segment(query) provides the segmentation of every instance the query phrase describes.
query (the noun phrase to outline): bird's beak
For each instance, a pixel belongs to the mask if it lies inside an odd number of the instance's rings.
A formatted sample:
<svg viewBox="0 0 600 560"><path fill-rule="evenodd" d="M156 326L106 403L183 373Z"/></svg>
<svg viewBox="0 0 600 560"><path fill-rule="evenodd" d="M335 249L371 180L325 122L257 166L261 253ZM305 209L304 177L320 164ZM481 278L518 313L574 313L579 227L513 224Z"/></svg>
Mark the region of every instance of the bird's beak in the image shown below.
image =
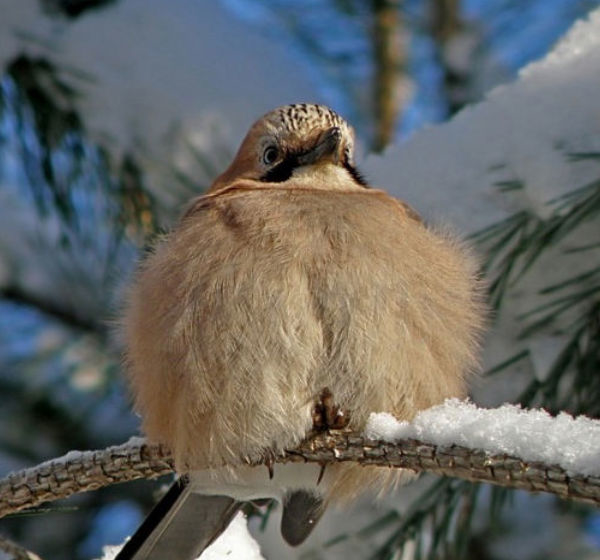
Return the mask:
<svg viewBox="0 0 600 560"><path fill-rule="evenodd" d="M298 165L309 165L314 164L326 158L331 157L335 163L338 163L342 137L342 133L340 127L332 127L320 134L315 145L298 156Z"/></svg>

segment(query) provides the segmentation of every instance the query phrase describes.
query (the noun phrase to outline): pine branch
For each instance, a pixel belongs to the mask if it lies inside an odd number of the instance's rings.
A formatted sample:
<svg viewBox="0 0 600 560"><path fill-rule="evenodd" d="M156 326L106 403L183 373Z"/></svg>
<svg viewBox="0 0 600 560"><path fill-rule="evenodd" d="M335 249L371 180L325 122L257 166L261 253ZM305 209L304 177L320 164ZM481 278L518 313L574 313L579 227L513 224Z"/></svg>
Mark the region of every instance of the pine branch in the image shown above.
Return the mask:
<svg viewBox="0 0 600 560"><path fill-rule="evenodd" d="M371 440L352 432L333 431L314 436L297 447L284 453L275 460L279 463L298 462L313 462L321 464L349 461L364 465L386 466L455 477L474 482L484 482L532 492L548 492L564 498L600 505L600 476L569 475L562 467L523 460L518 457L504 454L495 455L457 445L444 447L409 439L394 444ZM173 472L173 462L167 447L148 443L142 439L136 439L124 444L96 451L72 452L60 458L9 475L0 481L0 517L81 492L95 490L101 487L142 478L153 478Z"/></svg>
<svg viewBox="0 0 600 560"><path fill-rule="evenodd" d="M99 334L103 334L103 328L99 322L82 317L72 311L49 300L29 292L16 285L8 285L0 288L0 299L29 307L37 310L51 318L58 320L67 326L80 330Z"/></svg>

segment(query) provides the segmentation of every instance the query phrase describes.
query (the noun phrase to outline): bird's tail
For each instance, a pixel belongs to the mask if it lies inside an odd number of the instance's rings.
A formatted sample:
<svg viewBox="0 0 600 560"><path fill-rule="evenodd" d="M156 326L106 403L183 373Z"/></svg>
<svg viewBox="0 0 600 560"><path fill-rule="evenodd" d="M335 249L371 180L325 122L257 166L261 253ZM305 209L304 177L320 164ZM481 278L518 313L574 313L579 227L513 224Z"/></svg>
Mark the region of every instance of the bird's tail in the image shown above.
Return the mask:
<svg viewBox="0 0 600 560"><path fill-rule="evenodd" d="M114 560L163 560L169 558L181 560L195 560L226 528L243 503L226 496L203 495L192 492L187 477L182 477L172 485L168 492L156 505L133 536L126 543Z"/></svg>
<svg viewBox="0 0 600 560"><path fill-rule="evenodd" d="M325 505L321 496L308 490L296 490L287 494L284 499L281 526L281 534L289 545L294 546L298 546L308 537L323 514L325 509Z"/></svg>

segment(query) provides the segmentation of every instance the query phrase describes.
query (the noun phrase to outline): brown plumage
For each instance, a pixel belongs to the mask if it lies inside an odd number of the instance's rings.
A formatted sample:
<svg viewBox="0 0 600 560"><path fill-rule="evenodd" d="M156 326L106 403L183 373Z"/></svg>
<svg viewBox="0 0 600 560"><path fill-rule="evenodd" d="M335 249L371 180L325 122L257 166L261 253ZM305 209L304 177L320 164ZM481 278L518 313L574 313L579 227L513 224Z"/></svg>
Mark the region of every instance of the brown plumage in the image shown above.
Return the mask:
<svg viewBox="0 0 600 560"><path fill-rule="evenodd" d="M337 405L349 412L350 427L361 431L371 411L386 411L408 421L418 412L450 397L466 395L466 378L474 370L483 315L476 263L460 241L426 227L410 207L379 190L367 188L353 165L353 131L340 116L324 106L302 104L283 107L270 112L252 126L231 166L215 182L207 194L196 199L178 225L142 264L133 285L125 317L128 374L145 432L151 439L169 444L174 453L177 469L182 472L238 464L245 458L257 458L298 444L312 428L312 410L322 389L329 388ZM347 498L401 476L396 470L339 465L326 472L325 501Z"/></svg>

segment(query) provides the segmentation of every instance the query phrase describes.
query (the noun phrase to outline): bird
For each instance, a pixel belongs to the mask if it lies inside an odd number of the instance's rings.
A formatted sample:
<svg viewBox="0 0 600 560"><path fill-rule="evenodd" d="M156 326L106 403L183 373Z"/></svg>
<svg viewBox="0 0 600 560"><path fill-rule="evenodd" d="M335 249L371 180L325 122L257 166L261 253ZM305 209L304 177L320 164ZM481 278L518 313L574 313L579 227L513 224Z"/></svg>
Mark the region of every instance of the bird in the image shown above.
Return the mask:
<svg viewBox="0 0 600 560"><path fill-rule="evenodd" d="M354 130L343 117L325 105L298 102L271 110L252 125L230 165L216 178L206 193L191 201L178 223L141 262L130 289L122 318L126 372L146 437L169 446L179 478L117 560L163 558L195 558L226 526L243 502L273 497L284 505L280 532L291 546L304 542L327 507L350 502L367 489L381 491L412 477L406 470L341 463L327 466L273 464L273 458L303 441L314 430L340 427L361 432L371 412L388 412L401 420L411 420L417 412L454 397L466 397L470 377L477 369L481 333L486 319L478 261L458 235L427 225L410 205L369 184L354 163ZM268 468L247 466L251 462L264 462Z"/></svg>

